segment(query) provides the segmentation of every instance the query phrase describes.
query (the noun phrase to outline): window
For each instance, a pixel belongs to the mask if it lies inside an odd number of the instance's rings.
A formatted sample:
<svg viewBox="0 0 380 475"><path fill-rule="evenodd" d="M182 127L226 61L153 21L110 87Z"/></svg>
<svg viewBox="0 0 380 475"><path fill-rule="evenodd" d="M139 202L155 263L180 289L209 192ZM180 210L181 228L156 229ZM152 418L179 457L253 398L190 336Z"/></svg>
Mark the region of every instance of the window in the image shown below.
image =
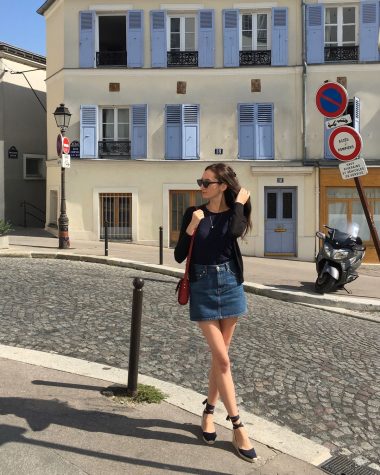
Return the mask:
<svg viewBox="0 0 380 475"><path fill-rule="evenodd" d="M130 112L128 108L103 108L101 111L101 140L99 143L99 156L124 155L130 157L131 153L130 128Z"/></svg>
<svg viewBox="0 0 380 475"><path fill-rule="evenodd" d="M79 12L79 26L80 30L79 39L79 66L82 68L107 67L128 67L132 68L143 67L144 63L144 19L142 10L130 10L126 12L123 6L118 7L115 5L112 13L103 12L100 14L93 10L85 10Z"/></svg>
<svg viewBox="0 0 380 475"><path fill-rule="evenodd" d="M130 140L130 123L129 108L104 108L101 110L102 118L102 139L113 140Z"/></svg>
<svg viewBox="0 0 380 475"><path fill-rule="evenodd" d="M240 39L240 51L261 51L270 50L270 17L268 13L250 13L240 15L240 28L241 32Z"/></svg>
<svg viewBox="0 0 380 475"><path fill-rule="evenodd" d="M332 46L353 46L357 45L357 12L355 6L349 6L345 7L329 7L325 9L325 46L329 47Z"/></svg>
<svg viewBox="0 0 380 475"><path fill-rule="evenodd" d="M181 15L177 16L168 16L168 36L167 45L168 49L167 58L167 66L177 67L180 66L198 66L198 51L197 40L196 21L197 17L194 15Z"/></svg>
<svg viewBox="0 0 380 475"><path fill-rule="evenodd" d="M24 165L24 180L41 180L45 179L45 156L40 155L28 154L24 154L23 157Z"/></svg>
<svg viewBox="0 0 380 475"><path fill-rule="evenodd" d="M98 17L99 39L98 37L99 47L97 54L97 66L114 66L127 65L127 49L126 26L126 15L120 15L112 16L110 15L103 15Z"/></svg>
<svg viewBox="0 0 380 475"><path fill-rule="evenodd" d="M274 131L273 108L273 104L269 103L254 104L253 102L246 104L239 104L238 109L239 131L238 130L239 152L239 158L244 159L274 159Z"/></svg>
<svg viewBox="0 0 380 475"><path fill-rule="evenodd" d="M201 9L195 12L177 13L173 12L169 14L163 10L151 10L150 15L151 45L151 66L155 68L178 67L214 67L215 61L215 41L214 10L210 9Z"/></svg>
<svg viewBox="0 0 380 475"><path fill-rule="evenodd" d="M80 110L80 157L93 159L100 158L104 158L111 155L118 159L134 159L147 157L147 131L148 113L146 104L137 104L126 107L103 107L101 108L96 105L81 105Z"/></svg>
<svg viewBox="0 0 380 475"><path fill-rule="evenodd" d="M176 51L197 51L196 40L196 19L195 15L183 15L179 16L169 16L169 32L168 50L173 52Z"/></svg>
<svg viewBox="0 0 380 475"><path fill-rule="evenodd" d="M199 159L199 105L193 104L174 104L172 105L166 105L166 112L165 116L166 126L166 142L165 159Z"/></svg>
<svg viewBox="0 0 380 475"><path fill-rule="evenodd" d="M338 187L340 188L329 187L327 190L328 225L335 227L344 232L350 232L352 224L359 225L358 235L362 238L362 240L368 242L371 240L371 236L358 193L355 187ZM375 225L379 230L380 222L380 188L373 188L368 187L364 188L371 214L373 215Z"/></svg>

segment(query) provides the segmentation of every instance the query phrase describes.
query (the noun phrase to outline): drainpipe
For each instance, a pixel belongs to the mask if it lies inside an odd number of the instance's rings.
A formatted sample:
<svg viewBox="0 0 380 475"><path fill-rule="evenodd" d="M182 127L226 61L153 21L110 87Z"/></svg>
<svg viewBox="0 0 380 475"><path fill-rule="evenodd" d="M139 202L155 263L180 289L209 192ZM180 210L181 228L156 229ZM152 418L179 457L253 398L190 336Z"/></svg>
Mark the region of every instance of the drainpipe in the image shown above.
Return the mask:
<svg viewBox="0 0 380 475"><path fill-rule="evenodd" d="M302 135L303 147L303 164L305 165L307 158L307 150L306 141L307 137L306 128L306 98L307 76L306 48L306 27L305 29L306 21L306 6L305 1L301 0L302 18L302 50L303 82L302 100L303 104L303 116L302 121L303 131Z"/></svg>
<svg viewBox="0 0 380 475"><path fill-rule="evenodd" d="M302 136L303 142L303 165L306 166L307 162L307 133L306 110L307 84L308 71L307 67L306 50L307 46L306 41L306 4L304 0L301 0L302 18L302 54L303 76L303 95L302 99L303 103L303 132ZM319 167L315 166L316 170L315 171L315 230L319 229L319 204L320 199L319 178ZM314 253L316 253L319 248L319 240L315 238L315 248Z"/></svg>

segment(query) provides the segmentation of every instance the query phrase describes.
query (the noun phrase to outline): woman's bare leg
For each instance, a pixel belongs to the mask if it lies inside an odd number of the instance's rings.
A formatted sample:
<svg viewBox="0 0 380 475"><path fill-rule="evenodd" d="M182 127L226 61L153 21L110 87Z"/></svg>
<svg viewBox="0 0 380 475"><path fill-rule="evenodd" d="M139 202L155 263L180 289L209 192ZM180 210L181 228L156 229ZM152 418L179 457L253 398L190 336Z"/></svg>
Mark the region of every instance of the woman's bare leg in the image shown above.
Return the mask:
<svg viewBox="0 0 380 475"><path fill-rule="evenodd" d="M229 349L233 334L236 327L237 318L226 318L218 321L220 326L220 330L222 334L227 353L228 354ZM219 393L216 382L215 375L215 361L213 356L211 354L211 367L209 373L208 403L215 406L219 398ZM203 430L206 432L214 432L215 428L212 414L205 414L203 421Z"/></svg>
<svg viewBox="0 0 380 475"><path fill-rule="evenodd" d="M199 325L206 339L211 351L213 360L212 373L218 391L228 414L234 416L238 414L238 410L236 402L235 390L230 367L230 362L220 323L220 321L211 321L199 322ZM236 437L239 447L243 449L251 449L252 445L249 440L245 427L235 430Z"/></svg>

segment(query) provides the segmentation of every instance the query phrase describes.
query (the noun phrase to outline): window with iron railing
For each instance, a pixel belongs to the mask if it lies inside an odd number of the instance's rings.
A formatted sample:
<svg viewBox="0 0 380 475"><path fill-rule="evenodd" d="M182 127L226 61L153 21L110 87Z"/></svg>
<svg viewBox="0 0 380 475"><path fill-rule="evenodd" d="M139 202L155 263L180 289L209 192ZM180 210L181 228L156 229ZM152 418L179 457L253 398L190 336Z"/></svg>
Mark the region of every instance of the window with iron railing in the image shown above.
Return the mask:
<svg viewBox="0 0 380 475"><path fill-rule="evenodd" d="M259 13L245 13L240 16L240 41L239 62L240 66L263 65L271 65L271 49L270 40L271 36L270 29L270 14L265 12Z"/></svg>
<svg viewBox="0 0 380 475"><path fill-rule="evenodd" d="M98 155L100 158L109 157L124 157L131 158L130 125L130 113L129 108L103 108L101 111L101 139L98 143Z"/></svg>
<svg viewBox="0 0 380 475"><path fill-rule="evenodd" d="M335 7L325 7L325 39L324 58L326 62L355 62L359 60L358 34L357 7L353 6L339 6Z"/></svg>
<svg viewBox="0 0 380 475"><path fill-rule="evenodd" d="M198 67L197 35L196 22L196 16L192 14L187 15L183 15L169 16L168 20L169 24L168 33L168 41L167 64L168 67L174 66L177 67Z"/></svg>

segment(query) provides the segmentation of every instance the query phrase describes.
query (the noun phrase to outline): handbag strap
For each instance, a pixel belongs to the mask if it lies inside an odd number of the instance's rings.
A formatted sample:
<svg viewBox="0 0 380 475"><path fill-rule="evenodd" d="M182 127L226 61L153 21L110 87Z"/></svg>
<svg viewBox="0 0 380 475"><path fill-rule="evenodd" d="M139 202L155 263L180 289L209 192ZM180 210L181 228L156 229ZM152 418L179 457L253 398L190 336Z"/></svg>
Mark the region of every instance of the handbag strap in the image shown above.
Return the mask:
<svg viewBox="0 0 380 475"><path fill-rule="evenodd" d="M195 230L192 235L190 244L189 251L187 257L185 271L184 278L188 278L189 274L190 261L191 259L192 252L196 230Z"/></svg>

